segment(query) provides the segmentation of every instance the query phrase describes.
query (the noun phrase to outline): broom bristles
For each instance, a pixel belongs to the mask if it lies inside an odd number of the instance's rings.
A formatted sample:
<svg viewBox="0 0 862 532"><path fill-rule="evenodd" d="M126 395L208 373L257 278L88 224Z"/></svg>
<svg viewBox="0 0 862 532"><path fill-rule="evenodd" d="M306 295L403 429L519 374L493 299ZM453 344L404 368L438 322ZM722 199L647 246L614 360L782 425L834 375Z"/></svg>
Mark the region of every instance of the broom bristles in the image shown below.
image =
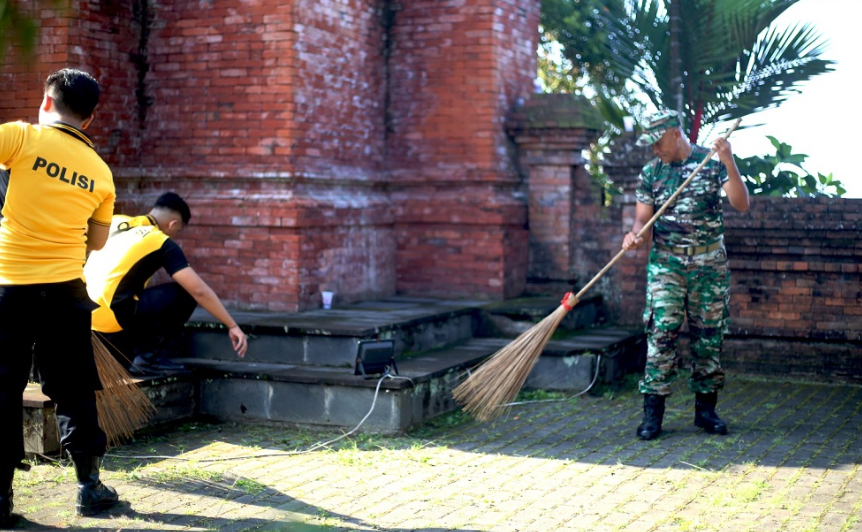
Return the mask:
<svg viewBox="0 0 862 532"><path fill-rule="evenodd" d="M106 434L109 446L114 447L133 435L135 431L145 426L155 412L155 408L149 398L141 389L124 368L115 358L94 331L92 337L94 357L103 389L96 392L96 400L100 427Z"/></svg>
<svg viewBox="0 0 862 532"><path fill-rule="evenodd" d="M470 374L468 378L453 390L453 396L457 402L463 405L463 409L481 421L489 421L507 412L509 408L504 406L515 398L551 337L569 310L561 305L555 311L484 361Z"/></svg>

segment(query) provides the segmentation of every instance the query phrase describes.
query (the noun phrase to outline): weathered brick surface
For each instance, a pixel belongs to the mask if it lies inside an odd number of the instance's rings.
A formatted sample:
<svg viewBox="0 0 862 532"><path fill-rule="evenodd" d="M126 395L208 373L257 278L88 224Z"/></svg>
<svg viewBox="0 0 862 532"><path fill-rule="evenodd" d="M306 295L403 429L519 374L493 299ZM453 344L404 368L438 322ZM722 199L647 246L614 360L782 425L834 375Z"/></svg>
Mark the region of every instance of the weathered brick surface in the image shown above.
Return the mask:
<svg viewBox="0 0 862 532"><path fill-rule="evenodd" d="M26 62L8 66L0 119L35 118L41 82L50 70L67 65L87 68L100 78L105 94L91 131L117 179L122 210L142 210L163 190L178 190L189 200L196 217L183 239L203 277L233 306L275 310L301 310L318 304L321 285L333 287L345 301L403 293L434 293L424 281L432 278L438 295L504 297L519 294L524 283L525 205L516 197L519 181L502 121L515 102L529 93L534 75L539 3L504 0L386 3L369 0L182 2L76 2L72 11L37 13L43 25L36 67ZM453 236L432 270L425 271L415 254L440 249L440 226ZM429 193L433 196L434 227L422 227Z"/></svg>
<svg viewBox="0 0 862 532"><path fill-rule="evenodd" d="M392 179L392 198L397 207L397 290L406 293L498 298L519 295L525 286L526 206L518 196L520 180L511 157L512 146L501 123L518 100L528 97L534 75L538 2L503 1L420 1L399 3L391 25L394 44L388 64L388 85L399 89L391 91L388 124L387 161Z"/></svg>
<svg viewBox="0 0 862 532"><path fill-rule="evenodd" d="M775 198L755 198L751 212L743 215L728 212L727 221L729 229L728 250L735 276L733 302L736 311L735 330L741 334L753 334L827 340L862 341L860 267L862 256L862 218L859 200L837 200L825 198L794 200Z"/></svg>

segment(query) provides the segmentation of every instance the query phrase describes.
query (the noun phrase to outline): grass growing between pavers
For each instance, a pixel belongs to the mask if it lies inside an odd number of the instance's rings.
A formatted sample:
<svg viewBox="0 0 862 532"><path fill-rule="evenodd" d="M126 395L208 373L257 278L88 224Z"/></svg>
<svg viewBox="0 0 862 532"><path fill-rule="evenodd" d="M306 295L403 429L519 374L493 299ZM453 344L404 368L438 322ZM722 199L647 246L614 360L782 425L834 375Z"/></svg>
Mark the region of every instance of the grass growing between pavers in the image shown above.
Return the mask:
<svg viewBox="0 0 862 532"><path fill-rule="evenodd" d="M693 426L693 398L680 378L668 403L663 436L652 442L639 441L633 434L642 414L634 379L571 400L557 393L526 392L517 399L524 402L493 423L479 423L460 412L449 413L400 435L357 434L306 454L303 450L338 436L338 432L271 424L240 425L193 422L140 436L106 458L104 480L117 488L125 502L102 518L77 518L72 511L75 490L71 467L41 463L15 478L16 508L26 517L21 530L42 530L53 527L75 530L332 530L547 532L589 530L626 531L732 531L847 532L861 529L858 516L862 507L862 444L858 428L862 423L862 387L731 378L720 397L719 414L728 422L731 433L726 437L708 435Z"/></svg>

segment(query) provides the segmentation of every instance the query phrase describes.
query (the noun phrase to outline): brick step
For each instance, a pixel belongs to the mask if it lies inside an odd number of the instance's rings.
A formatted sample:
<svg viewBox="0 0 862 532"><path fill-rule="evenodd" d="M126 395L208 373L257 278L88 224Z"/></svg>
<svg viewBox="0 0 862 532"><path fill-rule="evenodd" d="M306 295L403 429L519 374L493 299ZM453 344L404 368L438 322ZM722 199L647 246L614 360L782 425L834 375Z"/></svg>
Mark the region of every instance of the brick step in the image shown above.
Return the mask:
<svg viewBox="0 0 862 532"><path fill-rule="evenodd" d="M185 370L162 376L135 379L158 409L151 426L204 414L233 421L269 420L310 425L338 426L347 429L356 425L370 409L379 381L379 389L374 410L363 426L363 430L374 432L397 432L459 407L451 397L452 389L460 383L468 370L509 344L510 338L471 338L454 346L396 358L398 376L404 378L379 380L379 375L366 377L354 375L354 368L255 362L241 359L225 360L200 358L175 359L186 366ZM576 391L585 390L596 375L596 364L600 364L599 382L609 382L636 365L641 356L643 337L639 331L609 327L578 331L563 339L551 341L535 365L525 384L525 388ZM54 455L59 449L52 402L32 383L25 393L25 417L30 436L27 451Z"/></svg>
<svg viewBox="0 0 862 532"><path fill-rule="evenodd" d="M557 296L524 297L486 304L482 306L481 319L477 332L477 336L496 337L516 337L549 315L560 306L560 301L564 294ZM587 329L603 324L605 320L602 304L603 300L602 295L588 295L568 312L559 325L558 330L570 332Z"/></svg>
<svg viewBox="0 0 862 532"><path fill-rule="evenodd" d="M454 347L432 350L423 354L395 361L400 378L380 380L380 375L365 377L354 374L354 368L246 362L191 358L177 360L199 376L199 413L231 421L265 420L352 428L364 417L373 402L376 388L380 384L374 410L363 425L363 430L375 432L397 432L458 407L451 398L451 391L461 380L462 373L505 345L505 340L476 338L467 340Z"/></svg>
<svg viewBox="0 0 862 532"><path fill-rule="evenodd" d="M259 419L347 427L365 414L361 410L371 404L378 379L356 376L353 368L248 362L235 359L229 361L198 358L177 359L200 377L200 413L228 420ZM402 430L458 407L451 398L451 391L463 378L466 371L509 344L511 338L472 338L454 346L396 358L398 375L409 379L385 379L380 384L377 410L366 422L366 430L389 432ZM599 381L604 382L617 378L638 364L642 354L643 337L639 331L616 328L602 328L578 332L565 339L552 341L534 367L524 387L568 391L580 391L587 388L595 377L596 364L600 364Z"/></svg>
<svg viewBox="0 0 862 532"><path fill-rule="evenodd" d="M395 297L380 301L371 301L324 310L318 310L299 313L233 312L233 316L250 337L249 348L245 358L246 362L342 367L353 367L356 347L360 340L379 339L393 339L396 355L415 353L457 344L473 337L483 302L457 301ZM232 350L223 326L204 310L198 308L186 328L187 348L186 357L234 361L238 358Z"/></svg>
<svg viewBox="0 0 862 532"><path fill-rule="evenodd" d="M392 339L398 375L409 379L386 379L381 382L375 410L365 423L363 430L382 432L399 431L457 407L450 394L462 379L466 371L510 343L514 335L528 329L559 307L558 298L527 298L499 303L434 300L398 297L331 309L292 314L237 312L232 314L251 338L247 355L240 360L232 350L225 329L204 311L197 311L186 330L187 350L173 358L186 366L186 370L165 376L136 379L158 409L152 425L199 415L208 415L229 420L270 420L351 428L365 415L373 400L379 379L354 375L359 340ZM569 313L528 378L524 387L578 392L588 387L598 370L599 382L611 382L641 364L643 357L643 334L636 330L592 326L601 319L601 297L588 297ZM54 422L52 406L46 397L35 397L39 386L33 385L30 423L43 425L42 450L52 437L47 420Z"/></svg>
<svg viewBox="0 0 862 532"><path fill-rule="evenodd" d="M156 411L148 426L156 426L161 424L193 417L197 412L197 376L189 370L165 376L137 378L132 378L145 392L156 408ZM27 386L23 395L23 407L25 454L32 455L56 456L60 454L59 434L53 401L42 392L40 384L30 382Z"/></svg>

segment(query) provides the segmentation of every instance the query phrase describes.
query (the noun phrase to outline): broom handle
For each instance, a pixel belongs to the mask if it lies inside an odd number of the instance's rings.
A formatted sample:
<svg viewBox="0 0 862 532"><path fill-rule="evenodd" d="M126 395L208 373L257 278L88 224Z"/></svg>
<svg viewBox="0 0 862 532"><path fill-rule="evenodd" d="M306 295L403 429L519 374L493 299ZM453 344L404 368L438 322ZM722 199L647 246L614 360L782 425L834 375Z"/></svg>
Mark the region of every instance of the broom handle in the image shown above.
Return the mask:
<svg viewBox="0 0 862 532"><path fill-rule="evenodd" d="M714 147L700 164L691 173L672 195L640 230L636 235L639 239L648 230L675 200L713 156L717 153ZM627 249L623 249L595 275L578 293L573 296L575 301L571 302L572 296L564 299L569 307L574 306L581 297L590 288L626 253ZM740 125L741 119L737 119L723 136L726 140L735 129Z"/></svg>

